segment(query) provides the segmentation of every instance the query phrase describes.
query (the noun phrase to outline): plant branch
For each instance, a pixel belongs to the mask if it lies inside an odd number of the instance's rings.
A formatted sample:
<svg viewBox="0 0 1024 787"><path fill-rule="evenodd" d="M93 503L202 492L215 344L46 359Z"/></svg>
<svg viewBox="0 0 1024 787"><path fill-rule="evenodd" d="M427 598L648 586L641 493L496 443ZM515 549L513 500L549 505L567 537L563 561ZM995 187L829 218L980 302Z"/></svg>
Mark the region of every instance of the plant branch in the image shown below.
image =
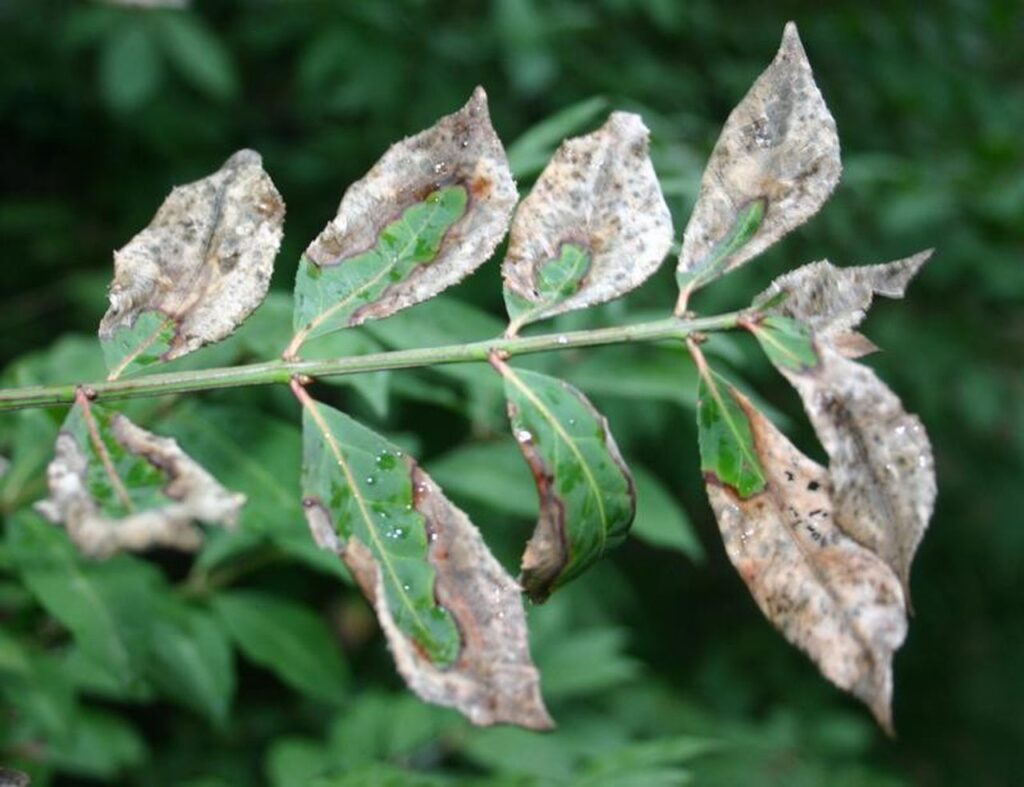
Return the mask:
<svg viewBox="0 0 1024 787"><path fill-rule="evenodd" d="M630 325L523 337L503 337L463 344L400 350L315 361L274 361L231 367L164 373L111 381L16 388L0 390L0 411L72 404L80 388L93 401L109 401L237 387L270 384L287 384L297 375L315 379L386 370L469 362L487 362L491 352L506 357L591 346L625 343L685 339L695 332L710 332L734 329L745 312L733 312L716 316L691 319L672 318Z"/></svg>

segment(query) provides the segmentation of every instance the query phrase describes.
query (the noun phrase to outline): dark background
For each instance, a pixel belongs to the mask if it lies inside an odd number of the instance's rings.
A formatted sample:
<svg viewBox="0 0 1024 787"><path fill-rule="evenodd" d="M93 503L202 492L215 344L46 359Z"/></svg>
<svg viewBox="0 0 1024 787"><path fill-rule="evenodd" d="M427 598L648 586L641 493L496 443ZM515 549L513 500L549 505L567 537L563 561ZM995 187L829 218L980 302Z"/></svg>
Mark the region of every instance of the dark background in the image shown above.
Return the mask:
<svg viewBox="0 0 1024 787"><path fill-rule="evenodd" d="M34 350L40 379L76 380L76 334L92 334L102 312L113 250L142 228L170 187L210 173L237 147L257 148L288 205L286 235L272 286L287 294L300 251L332 215L345 186L364 173L389 144L462 105L477 83L488 90L495 127L507 145L538 122L583 99L605 99L572 133L595 127L611 107L639 110L653 131L655 160L681 237L704 162L725 117L774 54L785 20L794 18L843 141L844 179L825 210L760 260L701 294L693 306L705 312L740 306L782 271L820 257L842 264L883 262L932 246L937 253L902 302L877 304L865 330L886 351L870 361L926 424L935 446L940 493L936 514L913 569L914 608L908 641L896 657L895 742L875 731L864 711L835 691L763 621L726 559L700 487L691 407L644 399L644 379L617 395L593 389L628 454L655 472L689 514L707 556L703 563L634 543L571 591L563 619L545 618L553 653L567 642L580 653L579 671L612 671L565 701L560 735L593 740L653 740L674 731L725 742L730 753L695 758L688 766L699 784L1012 784L1024 771L1024 520L1024 152L1024 11L1018 0L868 4L672 2L668 0L317 3L203 1L187 12L148 12L53 0L0 0L0 230L3 284L0 297L0 357L5 363ZM218 727L161 700L101 700L136 736L137 747L95 767L47 759L46 746L11 745L5 759L61 778L180 784L289 783L282 739L298 736L331 755L330 729L355 706L312 708L267 675L241 663L232 716ZM428 771L446 769L512 785L573 777L546 738L475 738L442 713L409 748L378 746L379 759ZM346 387L330 394L390 434L411 435L427 461L501 426L471 394L451 408L398 386L384 415ZM301 598L313 607L362 620L358 599L336 581L286 562L278 571L255 569L237 582ZM737 344L732 364L809 451L816 451L794 395L746 346ZM378 638L346 645L356 699L370 691L407 709ZM62 648L61 629L30 604L3 609L18 593L18 572L8 564L0 598L0 622L33 647ZM669 266L625 305L596 311L597 323L674 302ZM494 263L454 294L500 318L500 285ZM205 399L295 418L286 397L245 392ZM37 479L4 499L8 517L40 490ZM154 559L173 582L188 572L179 558ZM0 420L0 452L14 451L16 424ZM596 376L628 375L607 352ZM486 493L462 503L487 520ZM606 633L582 644L571 637L588 626ZM523 192L537 170L524 163L519 173ZM457 731L431 736L434 723Z"/></svg>

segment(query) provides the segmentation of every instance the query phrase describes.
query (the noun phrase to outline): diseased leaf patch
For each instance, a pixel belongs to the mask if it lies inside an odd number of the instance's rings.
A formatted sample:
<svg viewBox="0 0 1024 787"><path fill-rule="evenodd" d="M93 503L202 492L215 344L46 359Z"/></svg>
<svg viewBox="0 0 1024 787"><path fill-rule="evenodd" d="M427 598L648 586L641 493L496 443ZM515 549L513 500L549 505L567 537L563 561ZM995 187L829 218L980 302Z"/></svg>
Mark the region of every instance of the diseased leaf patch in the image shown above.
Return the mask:
<svg viewBox="0 0 1024 787"><path fill-rule="evenodd" d="M511 228L508 251L502 266L506 301L511 319L508 333L513 336L522 326L536 320L611 300L639 286L657 269L670 248L673 233L671 218L648 154L648 130L638 115L614 111L607 122L594 133L564 141L516 212Z"/></svg>
<svg viewBox="0 0 1024 787"><path fill-rule="evenodd" d="M698 384L697 414L698 436L702 472L715 482L732 488L741 499L746 499L763 490L766 482L765 473L755 450L750 423L744 410L737 401L734 389L716 377L708 367L703 366Z"/></svg>
<svg viewBox="0 0 1024 787"><path fill-rule="evenodd" d="M706 487L730 558L765 615L791 642L809 655L828 679L865 702L885 730L891 734L892 654L902 645L907 627L904 599L898 578L882 560L850 538L836 522L836 509L827 472L796 450L786 438L738 392L731 390L730 395L749 426L758 463L764 468L765 484L760 492L744 498L711 477Z"/></svg>
<svg viewBox="0 0 1024 787"><path fill-rule="evenodd" d="M121 550L143 550L157 545L195 551L203 539L193 520L233 527L246 497L223 488L203 468L182 452L174 440L156 436L137 426L120 414L80 401L69 414L57 438L56 454L47 471L51 498L38 504L39 510L54 522L64 523L72 540L86 554L103 558Z"/></svg>
<svg viewBox="0 0 1024 787"><path fill-rule="evenodd" d="M834 121L816 85L794 23L788 23L777 56L729 116L707 164L695 208L686 229L677 270L682 306L695 289L753 258L817 212L830 195L840 177L839 143Z"/></svg>
<svg viewBox="0 0 1024 787"><path fill-rule="evenodd" d="M389 442L337 411L314 401L298 386L292 386L304 407L304 485L307 520L320 546L339 553L375 609L400 672L411 688L426 701L456 708L476 724L512 723L539 730L553 726L539 693L539 677L529 654L525 616L518 586L491 555L476 528L415 463Z"/></svg>
<svg viewBox="0 0 1024 787"><path fill-rule="evenodd" d="M149 226L115 254L115 275L110 290L110 306L100 325L99 333L111 379L181 356L228 336L262 301L268 289L275 257L282 237L284 203L264 169L259 155L249 149L235 153L217 172L201 180L175 188L161 206Z"/></svg>
<svg viewBox="0 0 1024 787"><path fill-rule="evenodd" d="M307 507L326 510L341 546L356 537L370 552L379 567L386 601L398 628L418 646L432 662L449 667L459 653L459 634L449 612L438 605L433 594L437 572L427 559L429 533L424 517L415 508L410 459L393 445L333 408L317 403L304 409L304 442L303 487Z"/></svg>
<svg viewBox="0 0 1024 787"><path fill-rule="evenodd" d="M495 358L492 362L504 378L509 416L515 438L535 478L540 506L538 523L523 556L521 580L527 593L536 601L542 601L556 588L576 577L624 539L634 518L636 502L633 480L620 454L605 419L593 407L585 396L567 383L539 373L513 368Z"/></svg>
<svg viewBox="0 0 1024 787"><path fill-rule="evenodd" d="M335 217L305 251L296 284L295 336L285 355L294 356L308 337L382 317L427 299L459 281L489 258L504 235L518 196L503 147L491 125L485 93L478 87L466 105L430 128L392 146L363 179L348 187Z"/></svg>
<svg viewBox="0 0 1024 787"><path fill-rule="evenodd" d="M539 301L533 302L522 297L510 289L506 289L504 295L509 316L513 321L528 322L532 315L539 314L563 301L580 289L591 262L591 255L583 248L574 244L568 243L563 245L558 256L540 265L537 270L536 279L536 293Z"/></svg>
<svg viewBox="0 0 1024 787"><path fill-rule="evenodd" d="M446 234L465 214L468 202L467 192L462 186L451 186L431 192L426 199L407 208L399 218L384 227L373 249L323 268L303 255L296 281L294 323L295 330L311 338L358 323L357 311L365 305L376 302L389 287L406 279L420 266L428 265L435 260Z"/></svg>

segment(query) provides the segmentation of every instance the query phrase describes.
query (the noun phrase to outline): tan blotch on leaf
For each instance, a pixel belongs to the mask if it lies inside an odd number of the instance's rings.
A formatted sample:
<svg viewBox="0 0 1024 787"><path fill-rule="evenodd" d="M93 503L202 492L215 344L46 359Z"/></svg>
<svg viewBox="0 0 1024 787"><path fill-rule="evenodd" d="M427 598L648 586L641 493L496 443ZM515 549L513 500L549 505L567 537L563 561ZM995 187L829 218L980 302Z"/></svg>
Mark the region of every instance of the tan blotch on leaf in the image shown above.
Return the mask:
<svg viewBox="0 0 1024 787"><path fill-rule="evenodd" d="M261 303L269 287L274 262L282 237L285 206L271 179L263 169L261 156L253 150L242 150L232 155L216 173L196 182L175 188L158 210L149 226L115 254L115 275L110 290L110 306L100 325L99 338L110 341L119 330L132 327L143 312L160 312L173 325L174 339L161 360L171 360L226 337ZM137 352L128 356L123 366L147 349L145 336Z"/></svg>
<svg viewBox="0 0 1024 787"><path fill-rule="evenodd" d="M670 248L673 235L672 220L649 156L649 131L638 114L614 111L604 125L594 133L564 141L517 210L512 224L508 252L501 268L507 290L533 306L513 320L511 332L527 322L609 301L639 286L656 271ZM559 256L564 246L572 244L589 256L589 265L570 294L547 300L537 289L539 269Z"/></svg>
<svg viewBox="0 0 1024 787"><path fill-rule="evenodd" d="M102 559L120 551L139 551L154 547L167 547L188 551L197 550L203 541L201 531L193 524L196 520L234 528L246 496L225 489L201 466L182 451L175 440L157 436L137 426L122 414L112 416L110 427L113 437L126 451L139 457L160 471L167 479L162 491L167 501L156 507L134 510L119 519L104 514L98 501L89 493L88 456L72 435L63 431L58 435L55 456L47 470L50 498L37 504L37 509L52 521L64 524L71 539L83 554ZM117 479L112 481L124 495L123 481Z"/></svg>
<svg viewBox="0 0 1024 787"><path fill-rule="evenodd" d="M380 319L433 296L463 279L491 256L506 233L518 196L504 149L492 125L485 90L478 86L465 106L428 129L392 145L366 175L346 190L335 217L304 252L319 267L333 266L374 247L383 227L434 191L451 186L462 186L468 193L466 215L448 231L436 258L408 277L391 285L382 297L356 311L347 323L352 327L370 319Z"/></svg>
<svg viewBox="0 0 1024 787"><path fill-rule="evenodd" d="M716 276L742 265L814 215L829 197L841 175L840 149L835 123L818 88L794 23L787 23L778 54L727 119L705 169L696 205L686 228L678 268L679 276L692 290ZM765 213L753 235L720 260L721 267L712 272L704 269L728 241L745 209L760 200Z"/></svg>
<svg viewBox="0 0 1024 787"><path fill-rule="evenodd" d="M905 411L899 399L871 369L849 359L874 345L853 329L862 321L876 293L893 299L902 297L908 284L932 254L929 250L889 264L838 268L827 262L811 263L779 278L754 302L766 302L784 292L788 296L775 310L811 326L820 363L803 371L779 368L799 392L816 432L830 458L829 470L835 490L836 520L845 532L885 560L898 575L908 596L910 565L932 515L936 494L933 454L928 437L918 417Z"/></svg>
<svg viewBox="0 0 1024 787"><path fill-rule="evenodd" d="M907 628L904 598L898 578L884 562L846 535L835 523L836 512L827 471L799 452L745 397L731 390L750 421L757 456L766 472L767 488L745 500L712 480L706 488L722 533L728 555L766 617L782 632L786 639L808 654L827 678L868 705L881 726L891 734L892 655L903 643Z"/></svg>
<svg viewBox="0 0 1024 787"><path fill-rule="evenodd" d="M447 609L457 621L462 646L456 663L447 669L435 666L398 627L388 606L380 570L369 549L354 536L341 543L325 509L318 505L305 507L310 527L319 546L339 553L372 604L403 678L414 692L427 702L455 708L478 726L508 723L540 730L554 727L541 697L539 673L529 654L528 634L520 587L489 551L480 534L467 516L450 502L427 474L414 466L415 509L425 518L430 540L428 559L436 571L435 592L438 604Z"/></svg>

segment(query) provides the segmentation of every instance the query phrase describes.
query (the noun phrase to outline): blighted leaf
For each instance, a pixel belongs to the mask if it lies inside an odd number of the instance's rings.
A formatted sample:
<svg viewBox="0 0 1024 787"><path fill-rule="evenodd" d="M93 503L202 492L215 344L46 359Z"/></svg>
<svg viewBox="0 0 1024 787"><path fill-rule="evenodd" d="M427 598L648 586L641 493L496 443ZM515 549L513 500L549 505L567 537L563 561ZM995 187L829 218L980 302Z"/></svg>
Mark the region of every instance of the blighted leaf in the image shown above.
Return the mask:
<svg viewBox="0 0 1024 787"><path fill-rule="evenodd" d="M756 256L818 211L838 182L841 170L839 143L834 122L817 87L794 23L787 23L779 53L728 118L705 169L697 202L685 232L677 273L684 305L690 292Z"/></svg>
<svg viewBox="0 0 1024 787"><path fill-rule="evenodd" d="M766 305L785 295L762 324L780 320L799 321L812 329L818 363L801 367L783 363L769 352L769 357L797 389L818 435L829 456L835 494L837 522L845 532L888 562L908 590L910 565L933 511L936 489L931 445L917 416L906 413L899 399L870 369L849 359L874 345L853 329L862 321L875 293L894 298L902 297L908 283L932 254L928 251L884 265L838 268L825 261L806 265L776 280L754 303ZM755 323L752 329L764 345L763 333Z"/></svg>
<svg viewBox="0 0 1024 787"><path fill-rule="evenodd" d="M565 141L541 174L529 196L520 205L513 220L508 251L502 266L505 288L505 300L511 320L509 334L514 334L521 326L543 318L611 300L641 285L658 267L670 248L673 232L671 218L648 154L649 132L638 115L615 111L601 128L590 134Z"/></svg>
<svg viewBox="0 0 1024 787"><path fill-rule="evenodd" d="M30 783L30 778L26 773L0 766L0 787L29 787Z"/></svg>
<svg viewBox="0 0 1024 787"><path fill-rule="evenodd" d="M886 264L851 267L837 267L826 261L815 262L801 267L778 278L753 301L755 309L778 300L778 305L768 308L769 313L798 320L807 325L819 340L827 340L848 357L862 355L873 346L861 335L852 331L863 319L876 293L891 298L902 298L909 283L932 254L932 250L927 250L907 258Z"/></svg>
<svg viewBox="0 0 1024 787"><path fill-rule="evenodd" d="M476 724L511 723L538 729L552 726L540 696L538 672L530 659L525 618L518 586L489 552L478 531L410 457L383 438L338 411L310 399L300 387L295 390L304 405L304 493L307 518L317 543L340 554L373 606L386 635L400 673L412 689L427 701L456 708Z"/></svg>
<svg viewBox="0 0 1024 787"><path fill-rule="evenodd" d="M808 654L827 678L866 703L882 726L891 733L892 655L902 644L907 628L904 598L898 578L882 560L847 536L835 521L837 514L828 473L797 450L746 398L733 389L724 392L735 402L749 427L755 452L765 474L765 484L760 492L744 498L711 477L706 486L729 556L763 612L789 641Z"/></svg>
<svg viewBox="0 0 1024 787"><path fill-rule="evenodd" d="M509 416L515 438L535 479L540 507L537 525L523 555L521 580L525 591L535 601L544 601L555 588L576 577L625 538L635 514L636 500L634 483L608 427L607 421L578 390L563 381L535 372L512 368L495 357L491 361L504 379Z"/></svg>
<svg viewBox="0 0 1024 787"><path fill-rule="evenodd" d="M296 336L288 352L293 355L306 339L372 319L378 319L431 297L465 277L489 257L503 237L518 196L502 145L491 125L484 89L478 87L462 110L441 119L436 125L391 147L365 177L347 189L336 216L306 250L296 276L294 324Z"/></svg>
<svg viewBox="0 0 1024 787"><path fill-rule="evenodd" d="M763 490L766 482L765 471L756 452L750 424L740 404L732 394L732 388L718 377L705 365L701 364L698 388L697 412L698 438L701 460L701 468L706 480L729 488L741 499L746 499Z"/></svg>
<svg viewBox="0 0 1024 787"><path fill-rule="evenodd" d="M79 401L69 414L57 437L56 454L47 471L50 498L37 504L40 511L50 519L65 525L72 540L84 554L102 558L122 550L143 550L157 545L192 551L199 547L203 535L193 524L194 520L234 527L245 496L226 490L170 438L159 437L135 425L124 415Z"/></svg>
<svg viewBox="0 0 1024 787"><path fill-rule="evenodd" d="M928 437L918 417L905 411L898 397L869 368L846 358L825 342L817 346L820 362L815 367L799 371L783 366L778 367L797 390L814 427L830 459L829 471L834 489L836 521L843 531L883 559L893 569L907 590L911 562L926 529L933 510L936 493L933 456Z"/></svg>
<svg viewBox="0 0 1024 787"><path fill-rule="evenodd" d="M282 233L285 206L255 151L243 150L233 154L217 172L201 180L175 188L161 206L150 225L115 254L115 275L110 290L110 306L100 325L99 332L111 379L161 361L171 360L226 337L259 305L267 291Z"/></svg>

